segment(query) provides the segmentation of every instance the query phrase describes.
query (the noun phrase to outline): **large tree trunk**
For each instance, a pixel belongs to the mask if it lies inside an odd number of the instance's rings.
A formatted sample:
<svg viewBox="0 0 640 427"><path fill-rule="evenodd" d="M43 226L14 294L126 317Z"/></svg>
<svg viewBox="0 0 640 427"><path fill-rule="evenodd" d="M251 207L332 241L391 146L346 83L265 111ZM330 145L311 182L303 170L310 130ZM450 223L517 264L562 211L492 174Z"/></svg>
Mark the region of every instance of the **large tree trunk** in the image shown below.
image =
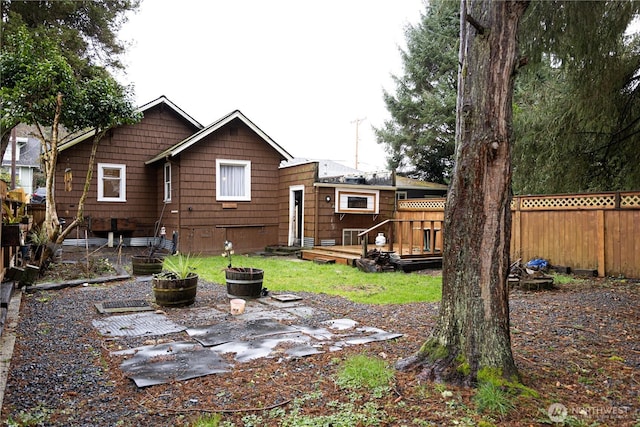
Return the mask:
<svg viewBox="0 0 640 427"><path fill-rule="evenodd" d="M443 293L438 321L433 333L417 354L398 363L399 369L418 369L423 378L475 386L480 374L496 375L510 380L519 379L511 350L507 283L511 227L511 132L513 83L517 52L516 33L520 19L529 2L461 0L460 64L457 109L455 166L445 212L443 274Z"/></svg>

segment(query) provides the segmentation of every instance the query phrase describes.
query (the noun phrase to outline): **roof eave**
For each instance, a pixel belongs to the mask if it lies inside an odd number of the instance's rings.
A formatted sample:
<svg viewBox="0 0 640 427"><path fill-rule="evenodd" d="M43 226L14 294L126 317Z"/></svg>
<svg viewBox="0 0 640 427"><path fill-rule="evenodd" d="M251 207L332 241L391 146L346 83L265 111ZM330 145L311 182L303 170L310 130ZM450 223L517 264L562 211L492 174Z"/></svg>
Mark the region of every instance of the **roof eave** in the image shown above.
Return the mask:
<svg viewBox="0 0 640 427"><path fill-rule="evenodd" d="M142 113L162 103L166 104L183 118L195 127L199 129L204 127L180 108L163 95L152 101L137 108L136 111ZM61 151L72 147L81 142L82 142L96 134L96 129L94 128L62 144L57 148Z"/></svg>
<svg viewBox="0 0 640 427"><path fill-rule="evenodd" d="M220 129L235 119L238 118L263 139L283 157L287 160L294 158L285 150L238 110L236 110L206 127L193 135L178 143L149 160L144 163L148 165L169 157L174 157L203 139L212 133Z"/></svg>

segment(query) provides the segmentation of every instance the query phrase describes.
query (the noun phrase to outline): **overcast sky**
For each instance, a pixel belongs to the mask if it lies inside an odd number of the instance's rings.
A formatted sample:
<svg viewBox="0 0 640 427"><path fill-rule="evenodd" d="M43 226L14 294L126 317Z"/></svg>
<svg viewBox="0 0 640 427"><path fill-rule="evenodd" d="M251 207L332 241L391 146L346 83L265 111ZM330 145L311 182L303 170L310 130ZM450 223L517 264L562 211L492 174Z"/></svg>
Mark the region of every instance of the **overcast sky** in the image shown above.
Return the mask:
<svg viewBox="0 0 640 427"><path fill-rule="evenodd" d="M416 24L426 9L422 0L184 0L143 0L139 12L129 17L120 34L123 40L131 43L124 60L128 73L120 80L134 85L138 106L164 95L205 126L237 108L293 156L336 160L354 168L356 153L356 120L360 121L358 129L358 167L363 170L381 170L386 162L382 146L376 143L371 127L380 127L389 116L382 99L383 88L396 92L390 74L402 75L399 47L405 47L405 30L408 24Z"/></svg>

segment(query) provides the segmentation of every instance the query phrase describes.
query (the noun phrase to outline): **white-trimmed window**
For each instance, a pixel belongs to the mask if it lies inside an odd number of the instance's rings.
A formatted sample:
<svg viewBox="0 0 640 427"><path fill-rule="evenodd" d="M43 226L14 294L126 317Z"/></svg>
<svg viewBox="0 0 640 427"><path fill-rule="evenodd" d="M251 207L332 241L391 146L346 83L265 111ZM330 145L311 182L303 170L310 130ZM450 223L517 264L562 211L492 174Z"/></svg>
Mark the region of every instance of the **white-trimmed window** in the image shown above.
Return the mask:
<svg viewBox="0 0 640 427"><path fill-rule="evenodd" d="M366 213L379 214L379 190L349 190L336 188L335 193L335 198L337 202L335 205L335 213Z"/></svg>
<svg viewBox="0 0 640 427"><path fill-rule="evenodd" d="M234 160L216 159L216 199L223 201L251 201L251 161Z"/></svg>
<svg viewBox="0 0 640 427"><path fill-rule="evenodd" d="M172 173L171 163L165 163L164 168L164 202L170 202L172 195L172 190L171 171Z"/></svg>
<svg viewBox="0 0 640 427"><path fill-rule="evenodd" d="M126 165L119 164L98 163L98 201L113 202L126 202Z"/></svg>

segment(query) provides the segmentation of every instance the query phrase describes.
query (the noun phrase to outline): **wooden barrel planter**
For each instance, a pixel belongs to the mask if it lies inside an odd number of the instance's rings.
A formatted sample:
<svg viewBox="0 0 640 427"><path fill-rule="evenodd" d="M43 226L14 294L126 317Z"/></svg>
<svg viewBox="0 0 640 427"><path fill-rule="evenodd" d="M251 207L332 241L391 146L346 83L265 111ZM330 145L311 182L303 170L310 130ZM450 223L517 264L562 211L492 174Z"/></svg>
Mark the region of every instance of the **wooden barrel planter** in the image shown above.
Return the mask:
<svg viewBox="0 0 640 427"><path fill-rule="evenodd" d="M159 273L162 271L163 263L163 259L159 257L151 257L143 255L135 255L131 257L132 267L132 273L135 275L151 275Z"/></svg>
<svg viewBox="0 0 640 427"><path fill-rule="evenodd" d="M168 274L155 275L152 280L154 293L156 304L168 307L178 307L194 304L197 290L198 274L192 274L188 277L184 279L173 278Z"/></svg>
<svg viewBox="0 0 640 427"><path fill-rule="evenodd" d="M262 293L262 287L264 271L260 269L239 267L232 267L225 270L227 290L227 294L229 298L239 298L246 299L259 298Z"/></svg>

